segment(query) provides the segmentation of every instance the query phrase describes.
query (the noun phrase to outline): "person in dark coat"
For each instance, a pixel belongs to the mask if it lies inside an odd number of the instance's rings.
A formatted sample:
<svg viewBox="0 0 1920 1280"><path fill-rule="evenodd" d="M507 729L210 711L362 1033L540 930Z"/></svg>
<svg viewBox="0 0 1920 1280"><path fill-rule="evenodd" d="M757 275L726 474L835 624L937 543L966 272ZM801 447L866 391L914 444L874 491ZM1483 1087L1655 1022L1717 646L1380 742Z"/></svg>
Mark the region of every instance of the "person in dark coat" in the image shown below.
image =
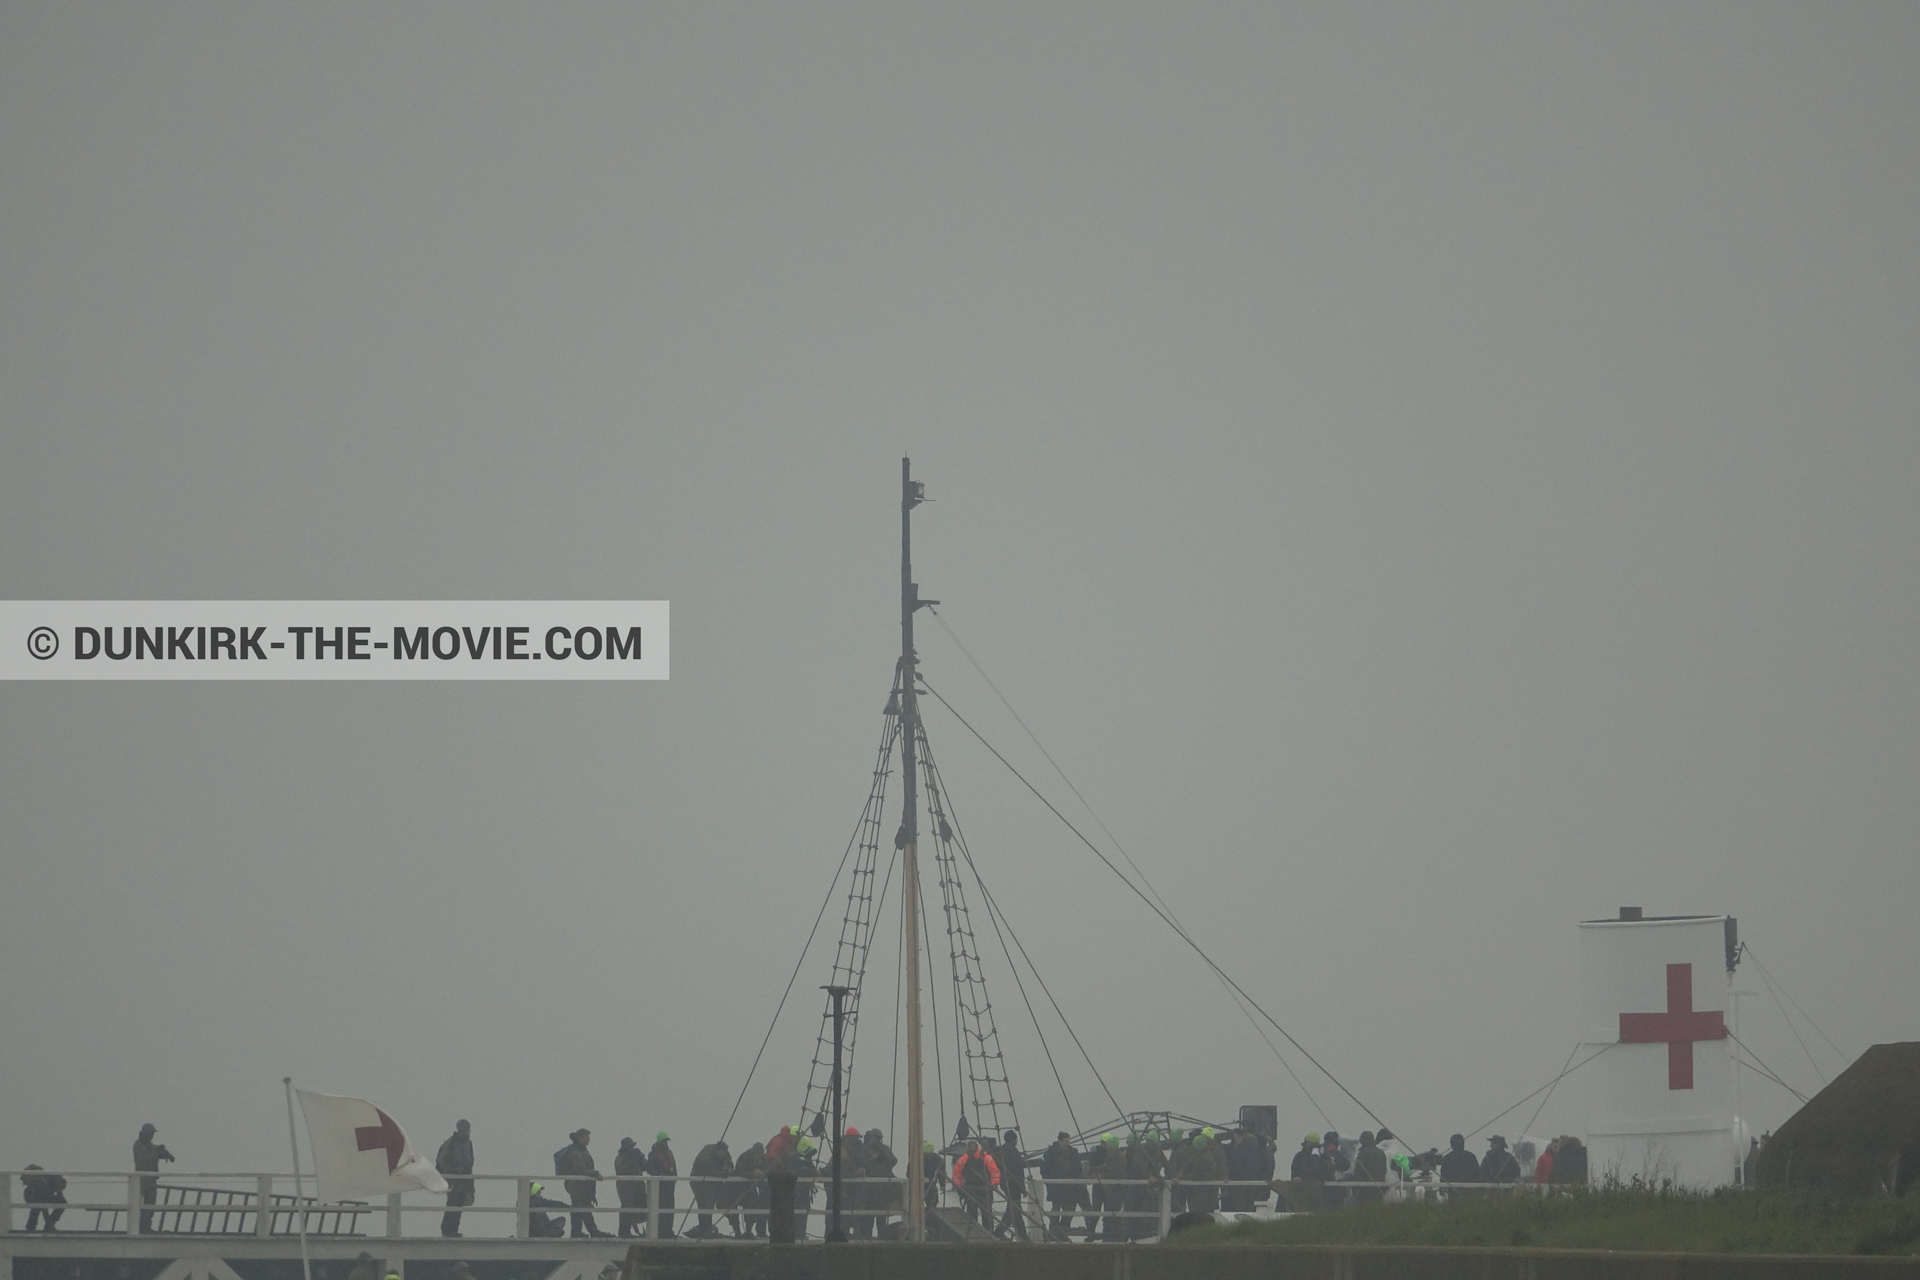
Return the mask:
<svg viewBox="0 0 1920 1280"><path fill-rule="evenodd" d="M671 1179L677 1176L677 1161L669 1146L670 1136L664 1130L656 1132L656 1140L647 1157L647 1172L655 1177ZM675 1239L675 1230L672 1215L676 1201L676 1182L668 1180L656 1183L659 1194L657 1239Z"/></svg>
<svg viewBox="0 0 1920 1280"><path fill-rule="evenodd" d="M1480 1180L1489 1183L1511 1183L1520 1179L1521 1167L1513 1153L1508 1150L1506 1139L1500 1135L1494 1135L1488 1139L1489 1150L1480 1162Z"/></svg>
<svg viewBox="0 0 1920 1280"><path fill-rule="evenodd" d="M1001 1171L1000 1187L1006 1202L1005 1209L995 1232L1004 1236L1010 1233L1024 1242L1029 1240L1024 1203L1026 1161L1019 1145L1018 1132L1009 1129L1004 1134L997 1150L997 1158Z"/></svg>
<svg viewBox="0 0 1920 1280"><path fill-rule="evenodd" d="M923 1140L923 1149L921 1154L920 1171L923 1183L923 1203L929 1210L941 1204L942 1190L946 1181L946 1167L944 1158L935 1148L932 1140Z"/></svg>
<svg viewBox="0 0 1920 1280"><path fill-rule="evenodd" d="M849 1181L864 1177L865 1155L864 1139L857 1127L848 1126L835 1142L834 1154L827 1163L827 1176L837 1167L842 1180L840 1206L842 1230L851 1238L859 1238L861 1224L871 1222L860 1211L867 1207L864 1185ZM832 1207L832 1188L828 1184L829 1212Z"/></svg>
<svg viewBox="0 0 1920 1280"><path fill-rule="evenodd" d="M1084 1188L1079 1181L1082 1175L1082 1161L1067 1132L1061 1131L1042 1155L1039 1168L1052 1214L1049 1221L1049 1237L1062 1242L1068 1239L1073 1215L1083 1204Z"/></svg>
<svg viewBox="0 0 1920 1280"><path fill-rule="evenodd" d="M1274 1175L1275 1163L1271 1146L1262 1135L1241 1128L1234 1131L1226 1152L1229 1181L1251 1185L1228 1187L1222 1195L1222 1210L1233 1213L1251 1213L1257 1203L1269 1198L1270 1188L1266 1185Z"/></svg>
<svg viewBox="0 0 1920 1280"><path fill-rule="evenodd" d="M1097 1222L1102 1241L1113 1242L1121 1240L1120 1231L1123 1220L1115 1216L1123 1207L1125 1188L1114 1184L1125 1178L1125 1161L1118 1134L1110 1132L1103 1135L1101 1141L1088 1153L1085 1166L1093 1180L1089 1208L1101 1210L1100 1214L1090 1214L1087 1220L1090 1240Z"/></svg>
<svg viewBox="0 0 1920 1280"><path fill-rule="evenodd" d="M60 1207L47 1208L42 1206L64 1206L67 1202L64 1192L68 1184L64 1176L39 1172L44 1168L37 1164L28 1164L22 1182L24 1200L30 1207L26 1229L27 1233L35 1231L44 1215L44 1231L54 1232L65 1209Z"/></svg>
<svg viewBox="0 0 1920 1280"><path fill-rule="evenodd" d="M175 1158L166 1147L151 1141L157 1134L157 1128L150 1123L143 1125L132 1149L135 1171L157 1173L160 1162L174 1162ZM156 1202L158 1177L144 1177L139 1180L142 1204L150 1206ZM142 1234L150 1233L152 1228L152 1211L144 1208L140 1216L140 1230Z"/></svg>
<svg viewBox="0 0 1920 1280"><path fill-rule="evenodd" d="M569 1206L544 1195L544 1185L535 1181L530 1187L528 1225L529 1238L562 1238L566 1232L566 1221L560 1215L545 1213L545 1209L564 1209Z"/></svg>
<svg viewBox="0 0 1920 1280"><path fill-rule="evenodd" d="M865 1202L875 1215L866 1219L867 1229L863 1234L879 1235L883 1230L889 1215L906 1211L901 1199L902 1189L891 1181L868 1183ZM864 1176L870 1179L894 1179L898 1158L885 1141L883 1131L873 1127L864 1136L865 1159Z"/></svg>
<svg viewBox="0 0 1920 1280"><path fill-rule="evenodd" d="M1211 1215L1219 1207L1221 1187L1197 1184L1224 1182L1229 1174L1226 1150L1212 1129L1203 1129L1187 1143L1191 1153L1184 1165L1183 1178L1187 1182L1186 1201L1187 1210Z"/></svg>
<svg viewBox="0 0 1920 1280"><path fill-rule="evenodd" d="M442 1215L441 1233L443 1237L456 1238L460 1236L461 1214L451 1209L473 1204L475 1183L471 1177L475 1163L468 1120L462 1119L456 1122L456 1131L441 1144L436 1156L435 1168L448 1182L446 1204L450 1211Z"/></svg>
<svg viewBox="0 0 1920 1280"><path fill-rule="evenodd" d="M1351 1180L1363 1183L1384 1183L1387 1178L1387 1161L1385 1153L1378 1144L1376 1136L1371 1130L1360 1133L1359 1146L1354 1158L1354 1166ZM1378 1203L1383 1199L1384 1189L1379 1187L1361 1187L1353 1189L1352 1198L1355 1204Z"/></svg>
<svg viewBox="0 0 1920 1280"><path fill-rule="evenodd" d="M767 1233L768 1186L766 1180L769 1164L765 1145L756 1142L734 1162L734 1180L730 1184L730 1206L737 1206L744 1214L747 1237L765 1237Z"/></svg>
<svg viewBox="0 0 1920 1280"><path fill-rule="evenodd" d="M726 1142L721 1140L702 1148L696 1155L691 1168L694 1198L700 1210L694 1236L700 1238L712 1238L719 1234L713 1223L713 1213L720 1204L726 1188L726 1181L734 1171L734 1162ZM738 1213L726 1213L732 1235L737 1239L741 1233Z"/></svg>
<svg viewBox="0 0 1920 1280"><path fill-rule="evenodd" d="M1561 1147L1555 1155L1550 1178L1552 1184L1582 1186L1588 1182L1588 1153L1582 1142L1577 1137L1566 1135L1561 1138Z"/></svg>
<svg viewBox="0 0 1920 1280"><path fill-rule="evenodd" d="M618 1235L622 1238L639 1238L644 1236L647 1204L646 1183L637 1181L616 1181L616 1194L623 1211L619 1214ZM624 1137L614 1160L614 1173L621 1179L643 1177L647 1171L646 1154L631 1137Z"/></svg>
<svg viewBox="0 0 1920 1280"><path fill-rule="evenodd" d="M1159 1184L1166 1170L1165 1157L1158 1144L1147 1139L1146 1135L1134 1132L1124 1153L1126 1178L1135 1184L1125 1189L1124 1201L1129 1211L1139 1215L1157 1209ZM1146 1216L1135 1216L1126 1220L1123 1236L1128 1239L1139 1239L1156 1233L1156 1224Z"/></svg>
<svg viewBox="0 0 1920 1280"><path fill-rule="evenodd" d="M572 1132L568 1145L555 1152L553 1157L555 1174L566 1179L563 1184L573 1207L580 1209L593 1207L597 1201L597 1183L601 1177L588 1150L590 1131L583 1128ZM600 1230L592 1213L575 1212L571 1216L571 1235L575 1238L600 1238L609 1234Z"/></svg>
<svg viewBox="0 0 1920 1280"><path fill-rule="evenodd" d="M1450 1149L1441 1159L1439 1169L1441 1181L1450 1183L1473 1183L1481 1180L1479 1161L1466 1149L1464 1136L1457 1133L1450 1136Z"/></svg>
<svg viewBox="0 0 1920 1280"><path fill-rule="evenodd" d="M358 1256L353 1267L348 1274L348 1280L379 1280L380 1272L375 1260L370 1253L362 1251Z"/></svg>

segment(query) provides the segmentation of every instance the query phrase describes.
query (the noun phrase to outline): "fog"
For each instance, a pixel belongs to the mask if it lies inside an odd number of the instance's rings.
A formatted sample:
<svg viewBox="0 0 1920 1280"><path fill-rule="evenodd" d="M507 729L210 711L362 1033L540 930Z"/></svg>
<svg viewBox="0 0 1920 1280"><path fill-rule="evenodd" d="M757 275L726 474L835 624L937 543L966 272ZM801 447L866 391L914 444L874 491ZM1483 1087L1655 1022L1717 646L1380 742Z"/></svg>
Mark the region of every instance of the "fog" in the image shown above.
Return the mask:
<svg viewBox="0 0 1920 1280"><path fill-rule="evenodd" d="M0 28L0 598L671 600L673 677L651 684L13 684L0 687L0 1167L119 1168L148 1120L188 1170L286 1168L282 1082L376 1099L427 1149L469 1117L482 1172L535 1172L584 1124L605 1168L619 1137L670 1130L685 1162L726 1123L861 809L897 649L899 458L935 499L914 516L917 580L1093 810L1091 818L940 624L922 613L919 650L929 682L1103 849L1110 831L1209 953L1375 1114L1420 1148L1480 1124L1555 1075L1575 1042L1576 922L1616 912L1727 912L1810 1024L1743 965L1740 1036L1801 1094L1872 1043L1917 1038L1920 580L1920 11L1911 5L129 6L11 3ZM981 871L1117 1101L1217 1118L1277 1103L1282 1135L1372 1121L1281 1040L1309 1100L1194 954L942 708L926 724ZM1048 1010L1065 1101L992 940L983 938L1014 1091L1030 1140L1113 1111ZM731 1130L736 1150L798 1114L831 953L815 943ZM894 933L881 927L849 1120L889 1129ZM1743 1072L1742 1109L1760 1130L1798 1107L1786 1089ZM1557 1088L1533 1132L1579 1130L1579 1076Z"/></svg>

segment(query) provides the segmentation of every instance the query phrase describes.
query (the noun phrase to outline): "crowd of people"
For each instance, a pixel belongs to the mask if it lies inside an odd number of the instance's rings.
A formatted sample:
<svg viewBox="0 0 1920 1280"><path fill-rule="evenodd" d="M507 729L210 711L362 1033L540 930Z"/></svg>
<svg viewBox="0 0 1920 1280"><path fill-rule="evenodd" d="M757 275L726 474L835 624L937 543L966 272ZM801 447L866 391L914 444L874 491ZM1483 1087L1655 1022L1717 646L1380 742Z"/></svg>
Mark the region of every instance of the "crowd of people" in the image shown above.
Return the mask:
<svg viewBox="0 0 1920 1280"><path fill-rule="evenodd" d="M1385 1127L1348 1140L1335 1131L1306 1133L1284 1178L1276 1178L1275 1143L1246 1127L1111 1131L1082 1148L1065 1130L1035 1157L1024 1153L1018 1132L972 1134L963 1124L946 1148L923 1142L918 1171L927 1207L938 1210L949 1195L976 1228L999 1238L1126 1241L1156 1234L1163 1191L1175 1214L1250 1213L1271 1198L1277 1211L1304 1212L1435 1194L1481 1195L1522 1181L1572 1186L1587 1182L1587 1150L1576 1136L1555 1137L1540 1150L1524 1139L1511 1151L1505 1137L1493 1134L1479 1157L1454 1133L1447 1149L1413 1153ZM793 1236L804 1240L815 1197L839 1172L843 1227L853 1239L895 1235L906 1209L900 1161L880 1130L848 1127L825 1155L819 1122L808 1131L790 1125L735 1157L724 1138L700 1148L688 1170L695 1222L690 1238L718 1238L723 1221L734 1238L766 1238L775 1206L774 1183L793 1187ZM541 1182L531 1184L526 1225L531 1236L674 1238L679 1162L667 1131L658 1131L650 1148L624 1137L613 1160L618 1231L606 1233L595 1216L603 1180L590 1149L591 1131L581 1127L553 1156L554 1175L568 1199L552 1199ZM464 1209L475 1202L475 1155L470 1122L462 1119L436 1152L435 1167L448 1183L441 1235L459 1237ZM22 1182L30 1230L56 1231L66 1203L66 1178L29 1164ZM143 1205L155 1204L159 1165L174 1159L151 1124L143 1126L132 1150ZM141 1231L151 1231L152 1209L141 1213Z"/></svg>

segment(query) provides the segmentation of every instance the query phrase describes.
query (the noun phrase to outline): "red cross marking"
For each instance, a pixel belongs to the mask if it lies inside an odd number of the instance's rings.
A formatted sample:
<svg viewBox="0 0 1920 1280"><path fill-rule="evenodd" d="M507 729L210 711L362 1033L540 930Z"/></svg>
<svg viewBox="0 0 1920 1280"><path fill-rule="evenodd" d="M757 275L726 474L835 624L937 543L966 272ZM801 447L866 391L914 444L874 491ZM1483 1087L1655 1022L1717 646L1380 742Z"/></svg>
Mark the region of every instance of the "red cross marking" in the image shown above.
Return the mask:
<svg viewBox="0 0 1920 1280"><path fill-rule="evenodd" d="M1729 1033L1720 1011L1694 1011L1692 1005L1692 967L1690 963L1666 965L1667 1009L1662 1013L1620 1013L1619 1041L1623 1043L1667 1042L1669 1090L1691 1090L1694 1086L1693 1041L1725 1039Z"/></svg>
<svg viewBox="0 0 1920 1280"><path fill-rule="evenodd" d="M375 1107L380 1120L380 1125L356 1127L355 1134L358 1151L385 1150L389 1173L396 1168L405 1150L405 1137L395 1121L383 1111Z"/></svg>

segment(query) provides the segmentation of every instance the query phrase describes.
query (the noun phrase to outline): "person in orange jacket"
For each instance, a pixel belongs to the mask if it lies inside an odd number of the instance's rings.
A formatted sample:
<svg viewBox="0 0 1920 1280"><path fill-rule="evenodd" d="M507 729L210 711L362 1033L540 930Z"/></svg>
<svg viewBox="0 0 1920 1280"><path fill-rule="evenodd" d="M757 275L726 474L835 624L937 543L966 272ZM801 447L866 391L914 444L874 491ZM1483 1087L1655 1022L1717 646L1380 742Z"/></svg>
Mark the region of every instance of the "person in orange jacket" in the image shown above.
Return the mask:
<svg viewBox="0 0 1920 1280"><path fill-rule="evenodd" d="M991 1155L982 1150L978 1141L969 1141L964 1153L954 1161L952 1179L970 1218L986 1230L991 1231L994 1223L993 1212L994 1189L999 1185L1001 1178L999 1167Z"/></svg>

